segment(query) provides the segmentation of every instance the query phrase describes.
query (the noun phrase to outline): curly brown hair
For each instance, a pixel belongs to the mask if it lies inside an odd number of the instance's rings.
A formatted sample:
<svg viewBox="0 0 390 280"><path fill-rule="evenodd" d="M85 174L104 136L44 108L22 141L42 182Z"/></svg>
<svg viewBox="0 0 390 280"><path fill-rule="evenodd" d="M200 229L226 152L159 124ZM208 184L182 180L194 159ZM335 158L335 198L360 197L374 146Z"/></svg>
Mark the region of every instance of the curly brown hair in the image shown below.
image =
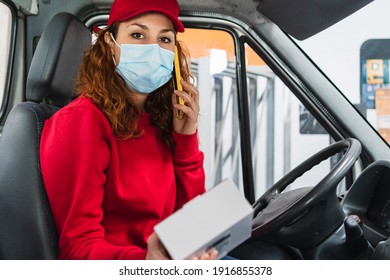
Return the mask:
<svg viewBox="0 0 390 280"><path fill-rule="evenodd" d="M119 139L127 139L141 136L143 131L136 127L142 111L136 106L130 90L124 81L117 72L110 49L104 38L106 32L111 32L115 38L118 30L119 23L115 22L105 29L98 31L96 41L86 53L81 65L76 82L76 92L89 98L102 110L108 119L112 127L113 134ZM145 112L149 113L151 124L160 129L164 141L169 148L173 149L174 145L172 137L173 125L172 121L173 115L172 96L174 89L172 79L161 87L153 92L149 94L144 106ZM182 42L176 42L178 50L182 79L189 82L193 81L190 71L189 62L189 53Z"/></svg>

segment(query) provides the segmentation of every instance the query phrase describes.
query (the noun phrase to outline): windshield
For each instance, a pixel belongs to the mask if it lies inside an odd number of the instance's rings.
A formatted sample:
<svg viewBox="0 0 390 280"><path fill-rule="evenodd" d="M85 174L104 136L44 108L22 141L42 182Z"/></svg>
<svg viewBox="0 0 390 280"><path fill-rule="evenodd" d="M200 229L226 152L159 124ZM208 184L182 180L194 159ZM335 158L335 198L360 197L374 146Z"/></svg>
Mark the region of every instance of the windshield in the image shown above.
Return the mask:
<svg viewBox="0 0 390 280"><path fill-rule="evenodd" d="M347 98L353 103L372 126L377 130L387 143L390 143L390 73L389 68L390 62L390 27L389 22L390 0L376 0L342 21L312 37L303 41L296 41L301 47L326 74Z"/></svg>

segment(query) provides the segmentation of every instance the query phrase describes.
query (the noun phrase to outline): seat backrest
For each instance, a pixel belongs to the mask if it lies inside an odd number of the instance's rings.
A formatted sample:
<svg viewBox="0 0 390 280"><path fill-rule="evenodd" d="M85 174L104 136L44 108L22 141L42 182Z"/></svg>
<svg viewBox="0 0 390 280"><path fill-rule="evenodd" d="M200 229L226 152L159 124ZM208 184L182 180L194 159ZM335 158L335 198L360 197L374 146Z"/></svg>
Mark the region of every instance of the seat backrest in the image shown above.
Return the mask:
<svg viewBox="0 0 390 280"><path fill-rule="evenodd" d="M49 118L61 107L68 103L74 96L74 83L80 63L92 40L91 33L87 27L73 15L66 13L59 13L51 20L40 39L33 57L27 78L26 91L27 101L16 105L11 111L5 123L0 140L0 259L22 259L26 260L37 259L56 259L58 255L58 240L57 233L44 186L40 170L39 149L41 132L45 121Z"/></svg>

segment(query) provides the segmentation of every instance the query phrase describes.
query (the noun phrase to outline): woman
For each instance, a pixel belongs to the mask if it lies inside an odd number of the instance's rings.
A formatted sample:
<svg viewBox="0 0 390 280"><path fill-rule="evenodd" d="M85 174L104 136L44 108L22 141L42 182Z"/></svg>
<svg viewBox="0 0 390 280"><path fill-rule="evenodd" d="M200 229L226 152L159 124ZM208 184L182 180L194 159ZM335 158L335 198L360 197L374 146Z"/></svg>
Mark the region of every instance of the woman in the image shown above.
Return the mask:
<svg viewBox="0 0 390 280"><path fill-rule="evenodd" d="M176 0L115 0L111 9L107 28L99 31L96 42L87 53L79 71L76 88L80 95L45 123L41 143L41 165L44 180L59 235L59 258L64 259L170 259L153 231L153 227L188 201L205 191L204 186L203 153L198 149L197 125L199 109L199 98L197 89L189 82L190 75L185 56L180 45L176 40L176 33L185 31L178 18L179 8ZM173 89L172 72L175 45L180 55L183 92ZM218 253L214 251L203 254L199 259L214 259ZM176 96L183 98L186 106L176 103ZM175 116L178 109L185 113L181 120Z"/></svg>

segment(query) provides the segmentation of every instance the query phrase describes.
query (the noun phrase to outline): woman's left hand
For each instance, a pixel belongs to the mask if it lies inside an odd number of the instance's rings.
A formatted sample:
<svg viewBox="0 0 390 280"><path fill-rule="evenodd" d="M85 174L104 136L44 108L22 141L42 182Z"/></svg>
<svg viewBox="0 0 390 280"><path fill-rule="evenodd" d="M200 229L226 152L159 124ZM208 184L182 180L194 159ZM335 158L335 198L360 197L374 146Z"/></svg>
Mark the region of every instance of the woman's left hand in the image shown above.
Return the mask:
<svg viewBox="0 0 390 280"><path fill-rule="evenodd" d="M147 244L147 249L146 260L168 260L170 259L163 245L158 237L156 233L152 233L148 239Z"/></svg>
<svg viewBox="0 0 390 280"><path fill-rule="evenodd" d="M183 112L184 114L183 119L178 119L175 111L174 116L173 122L174 132L182 134L193 134L196 132L198 124L199 106L199 93L196 87L187 82L182 79L181 83L183 87L183 91L175 90L172 96L172 100L174 108ZM176 96L183 98L185 102L185 105L181 105L176 102Z"/></svg>

